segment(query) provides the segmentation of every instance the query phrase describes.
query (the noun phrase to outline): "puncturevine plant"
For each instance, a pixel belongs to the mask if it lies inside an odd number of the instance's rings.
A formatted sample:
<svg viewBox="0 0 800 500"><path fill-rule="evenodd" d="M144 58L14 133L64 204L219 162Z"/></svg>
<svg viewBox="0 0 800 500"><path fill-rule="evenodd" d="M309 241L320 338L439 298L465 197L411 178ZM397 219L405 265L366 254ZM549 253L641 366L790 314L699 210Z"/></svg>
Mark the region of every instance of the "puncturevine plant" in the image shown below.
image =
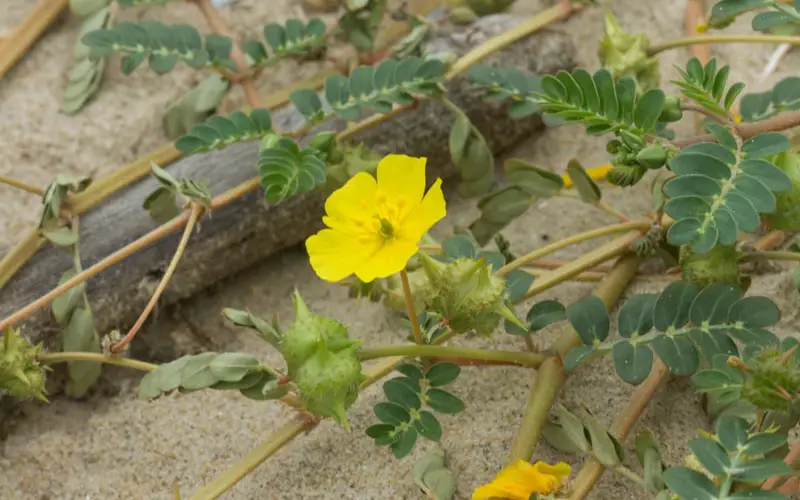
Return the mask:
<svg viewBox="0 0 800 500"><path fill-rule="evenodd" d="M290 405L304 416L281 429L281 444L329 417L350 431L347 413L365 387L394 372L382 386L387 400L377 404L366 436L400 460L411 452L420 438L439 442L448 416L464 410L466 402L447 388L467 365L512 364L539 370L505 469L471 494L473 499L584 499L605 467L636 484L640 498L695 500L788 499L797 488L799 444L788 439L800 419L800 351L796 334L775 334L782 313L769 297L747 295L747 262L763 260L799 261L796 247L772 250L799 228L800 148L790 134L800 123L800 78L788 77L766 93L748 94L719 61L692 58L671 73L678 93L663 91L657 55L666 49L699 43L762 41L799 44L797 37L778 35L684 37L653 46L645 35L628 34L609 13L599 51L603 68L538 75L413 50L437 25L406 14L412 30L392 56L357 66L349 74L327 77L321 94L311 88L292 91L289 99L311 127L333 117L356 122L368 112L378 114L363 127L424 100L437 100L454 114L448 147L460 177L456 191L463 197L478 197L479 218L458 233L437 242L428 231L447 215L441 182L426 176L426 160L397 153L384 156L347 142L347 135L321 131L303 143L274 129L269 110L259 107L219 117L197 103L231 84L254 77L281 57L312 57L343 31L350 42L368 52L386 2L349 0L335 30L316 20L265 26L264 39L235 44L230 37L155 22L114 24L105 2L73 2L89 20L76 55L82 69L70 75L69 109L77 110L95 90L103 59L116 53L126 74L144 65L161 74L180 64L211 71L219 83L180 104L186 113L171 123L185 129L174 145L186 155L199 154L242 141L260 141L257 169L266 202L273 204L315 190L328 192L323 229L306 240L310 264L320 279L349 286L350 297L381 301L408 319L408 337L391 346L370 346L342 323L313 311L294 293L294 322L285 326L245 310L225 309L225 318L256 333L283 355L283 366L268 366L250 354L203 352L157 366L126 358L125 349L163 291L193 228L213 203L203 181L176 178L154 163L151 169L159 184L144 205L160 223L186 216L186 229L175 257L138 324L126 334L96 335L82 283L96 271L79 267L77 227L62 209L70 195L84 190L90 180L60 176L44 191L41 229L49 241L74 251L77 269L64 277L56 295L45 300L64 329L64 352L43 352L12 327L31 311L25 310L0 322L0 388L11 397L45 399L44 380L50 364L67 361L75 394L84 394L97 378L101 362L147 371L138 388L142 398L207 389L238 391L245 397ZM492 158L482 134L445 94L451 77L466 70L477 93L506 102L512 118L542 113L551 126L583 126L587 134L607 137L608 167L586 170L577 159L568 164L565 177L515 158L505 163L503 187L496 187ZM635 435L632 454L626 452L626 436L658 384L667 376L690 377L715 425L687 443L691 453L683 464L663 462L656 437L646 429ZM501 233L513 220L549 196L573 198L621 220L528 252L511 247ZM640 387L610 432L586 407L568 409L554 403L566 376L590 359L609 355L620 381ZM713 6L702 30L721 30L745 12L757 11L751 26L757 31L793 33L800 29L800 1L722 0ZM414 465L414 480L429 498L454 499L458 479L446 466L443 450L436 450ZM659 292L634 295L622 304L613 323L609 310L645 260L661 260L676 279ZM604 200L600 180L624 189L648 181L654 208L646 219L632 220ZM571 304L531 298L570 279L595 276L599 264L614 260L595 292ZM528 349L508 351L447 346L448 339L465 334L497 335L522 336ZM540 437L559 450L591 457L576 476L566 463L548 464L531 459ZM569 245L612 234L618 236L574 260L547 267L540 258ZM193 499L215 499L253 468L243 462L194 493ZM458 20L503 9L509 2L447 2ZM533 350L533 335L562 321L571 327L544 351ZM704 119L701 135L677 139L669 126L699 113ZM582 7L563 1L534 29ZM362 361L390 358L376 368L364 369ZM496 48L512 41L502 36L486 45ZM513 307L525 300L528 309L523 315Z"/></svg>

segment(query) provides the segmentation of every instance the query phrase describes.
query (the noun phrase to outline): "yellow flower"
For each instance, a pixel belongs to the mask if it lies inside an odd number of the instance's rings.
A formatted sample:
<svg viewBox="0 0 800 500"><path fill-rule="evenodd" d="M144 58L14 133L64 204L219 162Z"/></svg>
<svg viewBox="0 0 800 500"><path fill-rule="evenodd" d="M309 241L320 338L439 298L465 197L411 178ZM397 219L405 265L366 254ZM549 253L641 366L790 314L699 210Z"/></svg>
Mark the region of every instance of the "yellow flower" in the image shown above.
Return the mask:
<svg viewBox="0 0 800 500"><path fill-rule="evenodd" d="M377 278L384 278L403 270L409 260L418 250L418 242L427 231L446 214L445 202L441 188L441 179L437 179L429 191L425 193L426 178L425 173L426 159L397 155L388 155L381 160L377 168L377 179L365 172L358 173L328 198L325 205L326 215L323 220L327 228L308 238L306 245L312 267L319 277L326 281L337 282L353 274L367 284Z"/></svg>
<svg viewBox="0 0 800 500"><path fill-rule="evenodd" d="M498 498L514 500L528 500L532 493L548 494L554 491L571 472L570 466L563 462L553 465L542 462L537 462L532 465L528 462L522 460L518 460L504 469L495 477L493 481L476 489L473 494L472 500L484 500L494 498Z"/></svg>

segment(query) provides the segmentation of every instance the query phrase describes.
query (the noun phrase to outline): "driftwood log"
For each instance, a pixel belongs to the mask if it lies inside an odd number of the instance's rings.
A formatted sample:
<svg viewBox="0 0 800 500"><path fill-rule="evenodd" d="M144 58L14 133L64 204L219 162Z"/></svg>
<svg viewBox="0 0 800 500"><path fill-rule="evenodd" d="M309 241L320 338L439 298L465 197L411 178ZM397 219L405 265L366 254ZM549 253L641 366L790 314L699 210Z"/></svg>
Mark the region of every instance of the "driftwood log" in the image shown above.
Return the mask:
<svg viewBox="0 0 800 500"><path fill-rule="evenodd" d="M315 192L294 197L276 206L267 206L259 190L249 194L226 206L216 209L202 221L201 230L194 233L178 268L161 300L162 306L175 303L288 247L295 245L320 228L325 193ZM98 330L102 334L116 328L123 330L133 323L142 310L172 257L180 235L178 231L146 248L88 281L87 290ZM397 152L428 158L430 173L447 178L456 174L450 162L447 139L453 119L452 113L436 102L425 101L412 111L400 114L352 138L383 154ZM117 193L81 217L80 229L81 254L85 268L158 226L142 207L142 201L157 185L149 176ZM463 76L448 83L448 97L463 109L484 135L493 153L500 154L544 127L538 115L519 120L510 119L503 103L485 102L466 82ZM225 149L183 159L167 167L174 176L206 180L213 196L254 177L258 146L256 142L233 145ZM534 74L546 74L574 67L575 48L567 35L546 29L517 42L489 57L482 63L495 66L514 66ZM0 292L0 315L4 317L55 287L61 275L72 266L71 255L63 250L47 246L39 251ZM452 52L458 55L519 23L520 19L505 14L483 18L465 29L438 36L429 42L427 48L433 52ZM22 331L34 342L44 341L56 350L58 335L47 307L24 322ZM280 130L294 130L302 124L302 117L290 107L273 113L273 122ZM345 123L333 121L324 125L326 129L344 129Z"/></svg>

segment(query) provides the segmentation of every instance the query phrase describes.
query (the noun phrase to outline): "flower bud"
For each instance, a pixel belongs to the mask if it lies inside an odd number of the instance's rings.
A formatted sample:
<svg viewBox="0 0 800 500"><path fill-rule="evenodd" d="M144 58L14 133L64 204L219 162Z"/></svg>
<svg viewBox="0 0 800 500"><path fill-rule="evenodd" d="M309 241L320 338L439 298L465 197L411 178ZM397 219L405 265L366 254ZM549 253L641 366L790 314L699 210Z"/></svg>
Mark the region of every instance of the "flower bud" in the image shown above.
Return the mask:
<svg viewBox="0 0 800 500"><path fill-rule="evenodd" d="M614 165L606 174L606 178L608 182L614 185L624 187L635 185L643 177L646 170L645 168L639 165Z"/></svg>
<svg viewBox="0 0 800 500"><path fill-rule="evenodd" d="M658 144L654 144L640 150L636 155L636 159L639 164L649 169L656 169L661 168L665 164L667 157L667 153L664 147Z"/></svg>
<svg viewBox="0 0 800 500"><path fill-rule="evenodd" d="M287 365L289 376L293 378L298 369L313 355L319 346L323 346L327 350L334 352L352 347L361 343L356 340L349 339L346 327L334 320L317 315L312 313L296 291L293 299L294 303L295 321L285 332L281 342L283 356Z"/></svg>
<svg viewBox="0 0 800 500"><path fill-rule="evenodd" d="M352 347L335 352L326 349L322 346L318 346L312 356L305 360L292 378L293 383L297 386L300 397L308 411L319 416L330 417L349 431L349 423L345 410L354 403L358 395L359 387L363 380L360 361L356 352L356 347Z"/></svg>
<svg viewBox="0 0 800 500"><path fill-rule="evenodd" d="M680 98L677 96L667 96L658 121L667 122L675 122L681 120L683 115L680 106Z"/></svg>
<svg viewBox="0 0 800 500"><path fill-rule="evenodd" d="M791 182L791 187L789 190L775 193L776 203L776 210L772 213L763 215L763 218L769 229L793 231L800 229L800 154L792 152L785 152L778 155L774 158L775 165L786 173Z"/></svg>
<svg viewBox="0 0 800 500"><path fill-rule="evenodd" d="M615 155L620 152L623 146L622 142L617 139L611 139L606 145L606 151L610 154Z"/></svg>
<svg viewBox="0 0 800 500"><path fill-rule="evenodd" d="M698 254L692 251L689 246L681 246L680 263L684 281L692 283L701 289L715 283L729 284L737 287L741 287L741 276L738 262L739 254L734 246L717 245L708 252L702 254Z"/></svg>
<svg viewBox="0 0 800 500"><path fill-rule="evenodd" d="M41 350L41 344L34 346L16 330L8 329L0 340L0 391L6 391L10 395L17 398L24 399L35 397L46 402L45 391L45 367L41 366L35 357Z"/></svg>
<svg viewBox="0 0 800 500"><path fill-rule="evenodd" d="M506 304L505 281L491 272L485 260L459 259L446 264L437 261L425 255L421 255L421 263L429 281L429 286L424 289L423 298L425 309L436 313L447 320L449 326L456 333L463 333L473 329L483 335L488 335L498 326L501 317L525 327Z"/></svg>

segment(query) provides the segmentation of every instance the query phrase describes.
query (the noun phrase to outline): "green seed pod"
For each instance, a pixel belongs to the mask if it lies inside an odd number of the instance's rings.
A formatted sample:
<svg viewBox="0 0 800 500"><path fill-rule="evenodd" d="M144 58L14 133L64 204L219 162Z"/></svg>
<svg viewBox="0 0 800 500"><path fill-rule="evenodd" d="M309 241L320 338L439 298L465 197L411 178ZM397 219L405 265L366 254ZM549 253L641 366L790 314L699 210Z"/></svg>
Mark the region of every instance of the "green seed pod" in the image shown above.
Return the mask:
<svg viewBox="0 0 800 500"><path fill-rule="evenodd" d="M346 410L357 399L359 386L363 380L360 362L354 346L334 353L320 346L315 350L314 354L303 363L292 378L293 383L297 386L300 397L308 411L319 416L330 417L350 431Z"/></svg>
<svg viewBox="0 0 800 500"><path fill-rule="evenodd" d="M401 280L395 276L385 279L386 288L392 293L386 293L383 298L385 306L390 309L402 313L408 311ZM408 278L412 296L414 299L415 307L420 311L423 307L422 298L425 289L428 285L428 278L424 270L421 268L408 273Z"/></svg>
<svg viewBox="0 0 800 500"><path fill-rule="evenodd" d="M775 193L776 201L776 209L774 213L763 215L763 219L770 229L793 231L800 229L800 154L792 152L785 152L776 156L774 160L775 165L786 173L791 181L791 188L787 191L779 192Z"/></svg>
<svg viewBox="0 0 800 500"><path fill-rule="evenodd" d="M639 151L636 156L636 159L639 164L649 169L657 169L662 167L666 163L667 157L667 153L664 147L658 144L654 144Z"/></svg>
<svg viewBox="0 0 800 500"><path fill-rule="evenodd" d="M334 353L357 345L360 341L349 339L346 327L334 320L314 314L310 311L298 293L296 291L293 298L294 302L295 321L286 331L282 339L282 353L287 365L289 376L293 378L298 369L311 357L320 346Z"/></svg>
<svg viewBox="0 0 800 500"><path fill-rule="evenodd" d="M646 147L646 143L644 137L630 132L627 130L623 129L618 132L621 139L624 145L631 150L637 151L642 148Z"/></svg>
<svg viewBox="0 0 800 500"><path fill-rule="evenodd" d="M606 174L606 178L609 183L617 186L626 187L634 185L641 180L647 170L639 165L614 165Z"/></svg>
<svg viewBox="0 0 800 500"><path fill-rule="evenodd" d="M681 246L680 263L684 281L692 283L701 289L715 283L729 284L741 288L741 276L738 262L739 254L734 246L717 245L707 253L699 254L694 252L687 246Z"/></svg>
<svg viewBox="0 0 800 500"><path fill-rule="evenodd" d="M16 330L8 329L0 340L0 391L5 390L11 396L22 399L35 398L46 401L45 392L45 368L36 360L36 356L41 350L41 344L34 346Z"/></svg>
<svg viewBox="0 0 800 500"><path fill-rule="evenodd" d="M665 100L664 106L659 117L659 121L666 122L676 122L682 119L683 114L680 108L680 98L677 96L667 96Z"/></svg>
<svg viewBox="0 0 800 500"><path fill-rule="evenodd" d="M499 324L501 318L505 318L526 328L505 303L505 281L492 273L485 260L459 259L446 264L437 261L425 255L421 255L421 262L430 284L423 292L423 301L426 310L436 313L446 319L451 329L456 333L463 333L474 329L482 335L489 335Z"/></svg>
<svg viewBox="0 0 800 500"><path fill-rule="evenodd" d="M651 88L657 88L660 84L659 61L657 57L648 55L649 41L648 37L643 34L634 35L623 30L615 17L608 12L605 17L604 34L598 45L598 55L602 66L610 72L615 80L627 76L634 78L637 83L638 91L643 92Z"/></svg>

